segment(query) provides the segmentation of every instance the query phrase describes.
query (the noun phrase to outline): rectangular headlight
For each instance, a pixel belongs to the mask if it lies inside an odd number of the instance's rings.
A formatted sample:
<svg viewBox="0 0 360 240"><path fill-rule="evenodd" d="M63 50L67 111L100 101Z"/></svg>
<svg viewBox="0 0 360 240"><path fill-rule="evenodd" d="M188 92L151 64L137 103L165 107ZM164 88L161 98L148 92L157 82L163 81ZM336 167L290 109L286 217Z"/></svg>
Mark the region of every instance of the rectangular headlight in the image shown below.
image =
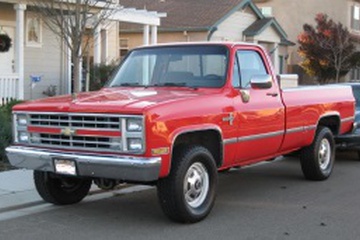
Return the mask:
<svg viewBox="0 0 360 240"><path fill-rule="evenodd" d="M29 141L29 137L27 132L18 132L18 141L22 143L27 143Z"/></svg>
<svg viewBox="0 0 360 240"><path fill-rule="evenodd" d="M129 118L128 120L127 118L126 130L130 132L141 132L143 128L143 124L142 119L133 118Z"/></svg>
<svg viewBox="0 0 360 240"><path fill-rule="evenodd" d="M143 148L143 142L141 138L129 138L128 141L128 150L131 151L141 151Z"/></svg>
<svg viewBox="0 0 360 240"><path fill-rule="evenodd" d="M20 126L26 126L28 124L28 120L26 115L24 114L20 114L18 115L17 116L17 124Z"/></svg>

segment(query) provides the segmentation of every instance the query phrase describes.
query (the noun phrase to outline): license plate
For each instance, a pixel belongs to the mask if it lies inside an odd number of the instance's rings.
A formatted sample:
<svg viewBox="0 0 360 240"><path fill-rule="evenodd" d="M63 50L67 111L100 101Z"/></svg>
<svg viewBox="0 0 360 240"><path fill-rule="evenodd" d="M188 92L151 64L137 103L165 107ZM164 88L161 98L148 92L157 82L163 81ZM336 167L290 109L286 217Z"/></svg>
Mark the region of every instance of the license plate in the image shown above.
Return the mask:
<svg viewBox="0 0 360 240"><path fill-rule="evenodd" d="M76 166L75 161L71 160L61 159L54 159L55 172L60 174L73 175L73 176L77 175Z"/></svg>

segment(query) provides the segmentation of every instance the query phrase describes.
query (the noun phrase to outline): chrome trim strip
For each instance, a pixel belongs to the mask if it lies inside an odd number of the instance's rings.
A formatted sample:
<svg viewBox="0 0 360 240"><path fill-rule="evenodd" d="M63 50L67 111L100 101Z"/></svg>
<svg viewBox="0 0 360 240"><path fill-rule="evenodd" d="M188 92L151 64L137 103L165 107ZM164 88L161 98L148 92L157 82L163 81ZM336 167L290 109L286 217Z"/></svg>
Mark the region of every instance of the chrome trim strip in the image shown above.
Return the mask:
<svg viewBox="0 0 360 240"><path fill-rule="evenodd" d="M11 146L5 149L11 164L16 167L44 171L56 172L53 161L55 158L73 160L76 164L78 177L79 176L98 178L105 178L129 181L135 181L146 182L158 180L161 164L162 157L138 157L128 156L106 155L100 155L84 153L72 153L54 150L49 150L18 146Z"/></svg>
<svg viewBox="0 0 360 240"><path fill-rule="evenodd" d="M226 144L230 144L237 143L238 142L238 138L232 138L224 140L223 144L226 145Z"/></svg>
<svg viewBox="0 0 360 240"><path fill-rule="evenodd" d="M285 133L284 131L268 132L270 133L259 134L241 137L235 138L224 139L224 145L229 144L234 144L234 143L250 141L261 139L274 137L285 134L289 134L307 131L316 129L318 127L315 125L311 125L307 126L304 126L295 128L287 129L286 129Z"/></svg>
<svg viewBox="0 0 360 240"><path fill-rule="evenodd" d="M296 127L298 128L294 128L288 129L286 130L286 134L288 134L300 132L304 131L304 127Z"/></svg>
<svg viewBox="0 0 360 240"><path fill-rule="evenodd" d="M274 137L281 135L285 134L284 133L284 131L275 131L277 132L273 132L267 133L254 135L242 137L240 137L236 140L239 142L250 141L260 139Z"/></svg>
<svg viewBox="0 0 360 240"><path fill-rule="evenodd" d="M353 116L351 117L349 117L341 119L341 122L345 122L354 121L355 119L355 117Z"/></svg>

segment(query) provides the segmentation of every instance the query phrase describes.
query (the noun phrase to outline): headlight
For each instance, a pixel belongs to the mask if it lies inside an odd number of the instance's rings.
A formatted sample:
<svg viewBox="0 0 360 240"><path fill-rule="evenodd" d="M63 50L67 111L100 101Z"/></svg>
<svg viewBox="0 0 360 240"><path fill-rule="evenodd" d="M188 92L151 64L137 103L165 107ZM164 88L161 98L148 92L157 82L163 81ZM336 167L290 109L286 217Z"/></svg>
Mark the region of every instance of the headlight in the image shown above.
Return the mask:
<svg viewBox="0 0 360 240"><path fill-rule="evenodd" d="M143 148L143 142L141 138L129 138L128 141L128 150L133 151L141 151Z"/></svg>
<svg viewBox="0 0 360 240"><path fill-rule="evenodd" d="M141 132L143 128L143 126L142 119L128 119L127 122L127 131L132 132Z"/></svg>
<svg viewBox="0 0 360 240"><path fill-rule="evenodd" d="M27 116L22 114L21 115L17 115L17 122L19 126L26 126L28 123Z"/></svg>
<svg viewBox="0 0 360 240"><path fill-rule="evenodd" d="M19 132L18 134L18 138L19 142L23 143L27 143L29 141L29 137L27 132Z"/></svg>

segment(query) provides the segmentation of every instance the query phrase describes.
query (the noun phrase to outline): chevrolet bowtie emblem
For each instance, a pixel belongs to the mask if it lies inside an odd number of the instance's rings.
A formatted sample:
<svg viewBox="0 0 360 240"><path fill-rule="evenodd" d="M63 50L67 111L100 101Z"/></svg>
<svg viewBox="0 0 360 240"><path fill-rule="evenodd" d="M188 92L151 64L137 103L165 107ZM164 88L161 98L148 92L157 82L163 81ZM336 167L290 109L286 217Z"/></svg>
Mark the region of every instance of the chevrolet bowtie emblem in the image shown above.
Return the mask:
<svg viewBox="0 0 360 240"><path fill-rule="evenodd" d="M61 134L67 136L71 136L75 135L76 131L76 130L69 128L65 128L61 130Z"/></svg>

